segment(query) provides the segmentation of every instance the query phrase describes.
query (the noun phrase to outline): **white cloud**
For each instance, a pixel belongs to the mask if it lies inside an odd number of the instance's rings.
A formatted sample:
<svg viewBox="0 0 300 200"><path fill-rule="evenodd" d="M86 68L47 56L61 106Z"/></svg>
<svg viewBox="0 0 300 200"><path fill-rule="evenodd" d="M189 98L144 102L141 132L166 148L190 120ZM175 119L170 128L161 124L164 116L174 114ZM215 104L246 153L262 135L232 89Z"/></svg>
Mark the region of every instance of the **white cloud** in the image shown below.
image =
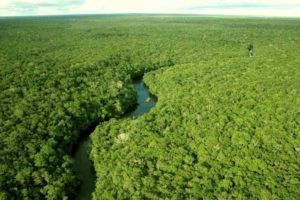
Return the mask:
<svg viewBox="0 0 300 200"><path fill-rule="evenodd" d="M224 9L210 8L212 9L208 9L194 10L193 13L197 14L218 15L227 15L232 16L230 15L237 16L255 16L284 17L300 17L300 9L298 8L293 8L281 10L282 9L245 9L241 8L229 9ZM189 13L184 10L177 12L181 14L185 14Z"/></svg>
<svg viewBox="0 0 300 200"><path fill-rule="evenodd" d="M271 16L300 16L300 0L231 0L153 0L0 0L0 16L23 15L38 15L61 14L77 14L128 13L173 13L196 14L209 14L232 15L248 15Z"/></svg>

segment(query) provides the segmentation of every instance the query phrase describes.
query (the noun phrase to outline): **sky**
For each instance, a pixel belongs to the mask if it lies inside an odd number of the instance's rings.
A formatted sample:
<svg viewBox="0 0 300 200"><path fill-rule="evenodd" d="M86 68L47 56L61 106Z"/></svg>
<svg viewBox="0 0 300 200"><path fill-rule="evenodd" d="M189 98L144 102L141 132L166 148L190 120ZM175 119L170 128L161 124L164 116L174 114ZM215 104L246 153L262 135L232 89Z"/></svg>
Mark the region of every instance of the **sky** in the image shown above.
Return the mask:
<svg viewBox="0 0 300 200"><path fill-rule="evenodd" d="M0 16L21 16L44 15L86 14L100 14L133 13L148 13L171 14L191 14L214 15L234 15L259 16L300 17L300 0L0 0Z"/></svg>

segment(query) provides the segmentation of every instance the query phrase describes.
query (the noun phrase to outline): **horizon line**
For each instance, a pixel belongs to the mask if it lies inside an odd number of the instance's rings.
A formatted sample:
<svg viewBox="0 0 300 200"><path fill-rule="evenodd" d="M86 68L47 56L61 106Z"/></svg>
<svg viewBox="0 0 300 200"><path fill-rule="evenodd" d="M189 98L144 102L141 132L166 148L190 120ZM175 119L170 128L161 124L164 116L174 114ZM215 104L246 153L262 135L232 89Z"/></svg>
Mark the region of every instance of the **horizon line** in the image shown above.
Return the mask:
<svg viewBox="0 0 300 200"><path fill-rule="evenodd" d="M298 16L291 16L285 15L287 16L279 15L239 15L231 14L233 15L221 14L210 14L190 13L143 13L139 13L131 12L133 13L128 12L130 13L83 13L63 14L59 14L31 15L0 15L0 18L13 18L32 17L50 17L69 16L89 16L94 15L92 16L99 15L107 15L105 16L112 15L145 15L143 16L152 15L168 15L187 16L198 16L217 17L240 17L259 18L290 18L294 19L295 18L299 18L300 20L300 15Z"/></svg>

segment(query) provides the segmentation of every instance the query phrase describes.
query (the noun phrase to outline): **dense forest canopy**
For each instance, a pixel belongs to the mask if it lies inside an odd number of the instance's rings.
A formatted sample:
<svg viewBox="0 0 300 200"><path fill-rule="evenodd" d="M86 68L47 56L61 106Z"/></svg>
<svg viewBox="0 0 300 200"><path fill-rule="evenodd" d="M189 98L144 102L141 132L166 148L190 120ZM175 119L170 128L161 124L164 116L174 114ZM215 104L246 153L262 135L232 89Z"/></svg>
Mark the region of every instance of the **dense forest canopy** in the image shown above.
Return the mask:
<svg viewBox="0 0 300 200"><path fill-rule="evenodd" d="M72 168L71 149L78 139L81 132L95 122L100 124L92 136L92 150L91 155L96 171L97 181L93 199L291 199L297 199L300 195L300 141L299 137L300 129L300 70L300 19L238 18L182 16L66 16L56 17L0 18L0 199L71 199L75 196L78 183ZM145 81L151 92L158 97L158 103L148 114L135 119L118 119L136 103L136 96L131 79L145 74ZM252 58L247 57L247 46L253 44L255 52ZM126 140L117 140L120 134L128 136Z"/></svg>

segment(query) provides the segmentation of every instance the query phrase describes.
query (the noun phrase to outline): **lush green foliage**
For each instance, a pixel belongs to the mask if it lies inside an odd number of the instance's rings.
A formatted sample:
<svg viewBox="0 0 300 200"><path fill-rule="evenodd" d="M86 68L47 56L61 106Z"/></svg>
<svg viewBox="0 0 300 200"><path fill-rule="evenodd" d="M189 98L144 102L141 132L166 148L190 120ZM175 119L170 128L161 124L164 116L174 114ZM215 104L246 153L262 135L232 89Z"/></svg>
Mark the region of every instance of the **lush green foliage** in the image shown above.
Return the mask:
<svg viewBox="0 0 300 200"><path fill-rule="evenodd" d="M80 132L95 122L102 121L114 117L122 116L135 102L135 94L132 83L131 76L137 76L149 70L172 64L172 58L165 54L166 58L156 56L161 52L154 53L147 51L147 47L139 49L135 54L129 55L127 49L109 50L119 42L110 39L120 37L108 32L105 37L97 30L91 30L93 23L88 26L89 30L84 25L90 19L72 18L43 18L39 20L35 18L30 19L5 19L0 21L1 48L0 97L0 195L1 199L39 199L43 198L52 199L59 199L66 198L71 195L77 182L72 171L72 159L69 155L73 145L77 140ZM110 22L105 20L96 18L99 22L98 29L103 25L108 26ZM89 34L99 35L100 41ZM128 49L129 38L123 45ZM139 55L146 58L141 60Z"/></svg>
<svg viewBox="0 0 300 200"><path fill-rule="evenodd" d="M121 116L134 104L135 98L131 77L139 76L148 71L177 64L175 68L166 68L146 75L146 81L153 93L158 96L158 104L149 114L134 120L112 120L99 127L93 135L93 149L92 154L98 178L94 198L105 199L148 198L152 199L215 198L263 198L296 199L299 195L299 142L299 89L300 21L295 19L247 19L158 16L86 16L80 17L18 18L0 18L0 195L0 199L63 199L71 196L77 181L72 171L71 148L77 140L80 132L92 123ZM250 42L254 44L254 58L248 58L246 49ZM118 140L120 134L127 134L127 140Z"/></svg>
<svg viewBox="0 0 300 200"><path fill-rule="evenodd" d="M219 32L223 26L218 23L227 21L218 19L211 24L212 30L206 30L209 37L201 45L211 47L204 49L211 54L215 54L214 58L202 60L167 68L146 74L145 80L151 91L158 96L158 104L151 112L137 119L113 120L99 127L92 135L93 146L92 155L95 165L98 179L93 199L297 199L300 195L300 154L300 123L299 72L300 56L299 43L293 43L300 40L299 26L279 25L277 21L262 24L258 21L254 23L231 20L231 27ZM238 54L239 45L245 40L245 36L253 34L255 57L251 58ZM214 48L214 43L219 44L219 48ZM206 34L199 31L199 36ZM203 56L197 51L199 58Z"/></svg>
<svg viewBox="0 0 300 200"><path fill-rule="evenodd" d="M261 199L297 199L300 193L299 188L299 96L296 91L299 74L295 74L297 65L288 69L260 70L268 68L268 64L258 64L250 61L232 69L232 62L225 62L211 66L204 63L200 63L196 65L183 65L149 74L145 78L152 91L158 95L159 103L152 112L134 120L112 121L99 128L93 135L94 148L92 155L95 161L98 179L95 199L141 199L145 198L154 199ZM119 140L121 134L127 134L126 140Z"/></svg>

